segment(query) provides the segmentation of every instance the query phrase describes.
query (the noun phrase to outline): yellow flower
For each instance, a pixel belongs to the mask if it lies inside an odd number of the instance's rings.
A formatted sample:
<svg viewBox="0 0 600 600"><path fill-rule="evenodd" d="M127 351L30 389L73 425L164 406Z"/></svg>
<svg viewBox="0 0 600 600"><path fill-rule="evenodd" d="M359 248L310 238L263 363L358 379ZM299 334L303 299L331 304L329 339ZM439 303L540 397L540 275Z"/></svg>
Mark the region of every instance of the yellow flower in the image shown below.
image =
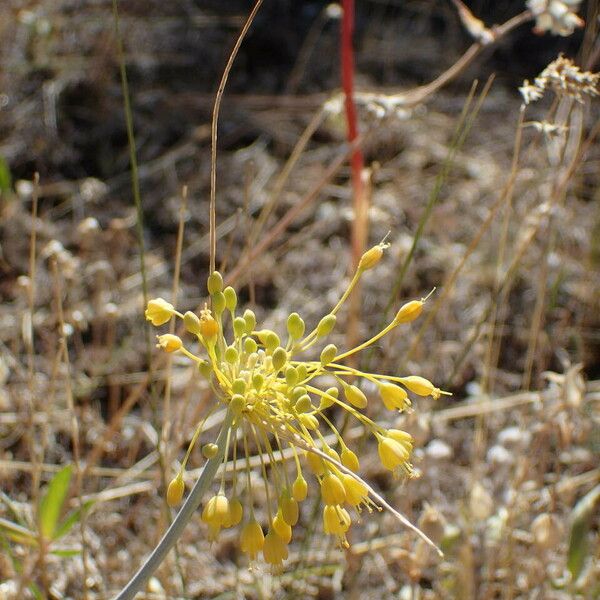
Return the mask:
<svg viewBox="0 0 600 600"><path fill-rule="evenodd" d="M269 531L264 540L263 551L263 556L266 562L270 564L277 569L281 568L284 560L288 559L288 551L287 546L283 539L274 531Z"/></svg>
<svg viewBox="0 0 600 600"><path fill-rule="evenodd" d="M154 326L159 326L167 323L176 312L172 304L160 297L155 299L150 300L145 311L145 316L147 320L151 321Z"/></svg>
<svg viewBox="0 0 600 600"><path fill-rule="evenodd" d="M248 555L251 560L255 560L257 555L263 548L265 537L259 523L255 519L251 519L242 529L240 536L240 547L242 551Z"/></svg>
<svg viewBox="0 0 600 600"><path fill-rule="evenodd" d="M323 513L323 524L325 533L337 536L341 546L346 547L349 545L345 534L348 530L351 524L351 520L347 511L343 507L332 505L325 505Z"/></svg>
<svg viewBox="0 0 600 600"><path fill-rule="evenodd" d="M403 465L407 465L409 460L410 452L404 444L390 437L382 437L379 442L378 447L378 451L380 459L384 467L390 471L394 471L399 467Z"/></svg>
<svg viewBox="0 0 600 600"><path fill-rule="evenodd" d="M157 337L158 342L157 347L161 348L170 353L174 352L182 348L182 340L178 336L171 334L164 334Z"/></svg>

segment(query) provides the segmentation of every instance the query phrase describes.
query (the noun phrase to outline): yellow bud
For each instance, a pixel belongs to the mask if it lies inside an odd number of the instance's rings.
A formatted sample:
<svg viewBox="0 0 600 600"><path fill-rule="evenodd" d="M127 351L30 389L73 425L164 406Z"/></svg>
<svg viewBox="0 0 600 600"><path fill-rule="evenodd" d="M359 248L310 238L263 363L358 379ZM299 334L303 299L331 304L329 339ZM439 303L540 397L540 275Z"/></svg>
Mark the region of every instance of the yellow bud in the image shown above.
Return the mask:
<svg viewBox="0 0 600 600"><path fill-rule="evenodd" d="M257 521L253 519L246 524L242 529L240 536L240 549L249 556L251 560L255 560L258 554L263 548L265 538L261 527Z"/></svg>
<svg viewBox="0 0 600 600"><path fill-rule="evenodd" d="M252 381L253 387L257 390L255 391L260 391L264 383L264 376L260 373L255 373L252 377Z"/></svg>
<svg viewBox="0 0 600 600"><path fill-rule="evenodd" d="M203 360L202 361L198 363L198 369L201 375L207 379L209 381L212 373L212 369L211 365L207 361Z"/></svg>
<svg viewBox="0 0 600 600"><path fill-rule="evenodd" d="M227 517L223 523L223 527L234 527L240 523L242 519L243 515L243 508L241 503L238 498L234 498L229 502L228 513Z"/></svg>
<svg viewBox="0 0 600 600"><path fill-rule="evenodd" d="M244 398L241 394L236 394L232 396L229 405L231 410L234 415L238 415L242 412L245 407L246 403Z"/></svg>
<svg viewBox="0 0 600 600"><path fill-rule="evenodd" d="M285 349L279 346L273 352L272 356L273 364L273 368L277 371L281 370L287 361L288 357L287 353Z"/></svg>
<svg viewBox="0 0 600 600"><path fill-rule="evenodd" d="M182 347L182 340L178 336L170 334L164 334L157 337L158 342L156 346L164 350L169 353L174 352L178 350Z"/></svg>
<svg viewBox="0 0 600 600"><path fill-rule="evenodd" d="M289 314L287 321L287 330L289 335L292 340L297 340L301 338L304 334L305 328L305 324L301 317L296 312Z"/></svg>
<svg viewBox="0 0 600 600"><path fill-rule="evenodd" d="M383 242L373 247L364 253L361 258L358 266L359 270L364 271L373 268L380 260L383 254L383 251L390 245Z"/></svg>
<svg viewBox="0 0 600 600"><path fill-rule="evenodd" d="M234 346L230 346L226 348L224 355L225 361L231 365L233 365L237 363L239 358L239 355L237 350Z"/></svg>
<svg viewBox="0 0 600 600"><path fill-rule="evenodd" d="M281 509L280 509L275 516L272 521L272 527L279 537L283 540L285 544L289 544L291 540L292 535L292 531L291 526L287 523L283 517Z"/></svg>
<svg viewBox="0 0 600 600"><path fill-rule="evenodd" d="M246 338L244 341L244 352L249 355L257 352L258 347L256 342L254 339L250 338Z"/></svg>
<svg viewBox="0 0 600 600"><path fill-rule="evenodd" d="M414 300L405 304L400 308L395 317L393 322L397 325L400 324L408 323L414 320L419 317L422 312L423 308L423 301L419 300Z"/></svg>
<svg viewBox="0 0 600 600"><path fill-rule="evenodd" d="M241 378L238 378L233 381L232 386L232 390L233 394L238 394L242 395L246 392L247 385L245 380Z"/></svg>
<svg viewBox="0 0 600 600"><path fill-rule="evenodd" d="M295 410L300 413L305 413L311 411L313 408L312 403L310 398L307 394L303 394L296 402L294 406Z"/></svg>
<svg viewBox="0 0 600 600"><path fill-rule="evenodd" d="M312 472L317 476L321 476L325 471L324 463L322 458L316 454L312 452L306 452L306 458L309 466Z"/></svg>
<svg viewBox="0 0 600 600"><path fill-rule="evenodd" d="M210 295L212 295L223 291L223 279L221 275L218 271L213 271L209 276L207 282L207 288Z"/></svg>
<svg viewBox="0 0 600 600"><path fill-rule="evenodd" d="M238 339L244 335L246 327L246 322L243 317L236 317L233 322L234 336Z"/></svg>
<svg viewBox="0 0 600 600"><path fill-rule="evenodd" d="M229 311L233 312L237 305L237 295L234 289L230 285L223 290L223 295L224 293L226 307Z"/></svg>
<svg viewBox="0 0 600 600"><path fill-rule="evenodd" d="M298 475L292 486L292 494L294 499L298 502L304 501L307 496L308 485L302 474L298 474Z"/></svg>
<svg viewBox="0 0 600 600"><path fill-rule="evenodd" d="M321 364L324 366L332 362L335 358L337 354L337 347L333 344L328 344L322 351L320 357Z"/></svg>
<svg viewBox="0 0 600 600"><path fill-rule="evenodd" d="M185 485L180 472L170 483L167 490L167 502L170 507L175 507L179 505L182 499L185 489Z"/></svg>
<svg viewBox="0 0 600 600"><path fill-rule="evenodd" d="M253 332L256 324L256 317L253 311L249 309L246 309L243 316L244 320L246 324L245 333L249 334Z"/></svg>
<svg viewBox="0 0 600 600"><path fill-rule="evenodd" d="M317 326L316 332L318 337L323 337L329 334L333 329L336 323L336 316L333 314L328 314L322 318Z"/></svg>
<svg viewBox="0 0 600 600"><path fill-rule="evenodd" d="M326 473L321 481L321 493L324 503L331 505L342 504L345 500L346 495L343 483L337 476L331 473Z"/></svg>
<svg viewBox="0 0 600 600"><path fill-rule="evenodd" d="M339 395L339 391L336 387L332 387L325 390L325 395L321 397L319 406L319 410L324 410L328 408L334 404L336 399L337 399Z"/></svg>
<svg viewBox="0 0 600 600"><path fill-rule="evenodd" d="M379 384L379 393L385 407L389 410L403 410L410 405L410 401L408 398L407 392L402 388L390 383L386 382Z"/></svg>
<svg viewBox="0 0 600 600"><path fill-rule="evenodd" d="M346 467L351 470L355 472L359 470L359 461L357 456L354 452L347 448L345 448L341 454L341 463Z"/></svg>
<svg viewBox="0 0 600 600"><path fill-rule="evenodd" d="M268 350L273 351L276 347L280 345L280 340L276 333L270 330L265 329L255 332L260 341L263 346Z"/></svg>
<svg viewBox="0 0 600 600"><path fill-rule="evenodd" d="M203 522L215 526L224 526L224 524L229 518L229 502L225 495L221 494L217 494L209 499L203 510L201 518Z"/></svg>
<svg viewBox="0 0 600 600"><path fill-rule="evenodd" d="M211 295L212 307L215 314L219 316L224 312L226 305L225 297L223 292L217 292Z"/></svg>
<svg viewBox="0 0 600 600"><path fill-rule="evenodd" d="M282 517L287 524L293 527L298 522L299 514L298 502L295 498L291 497L289 491L286 489L281 495L279 501Z"/></svg>
<svg viewBox="0 0 600 600"><path fill-rule="evenodd" d="M286 368L285 373L286 383L290 386L294 386L298 381L298 372L296 368L290 365Z"/></svg>
<svg viewBox="0 0 600 600"><path fill-rule="evenodd" d="M218 447L216 444L212 443L208 443L203 446L202 451L203 456L208 459L214 458L217 455L218 451Z"/></svg>
<svg viewBox="0 0 600 600"><path fill-rule="evenodd" d="M175 313L174 306L162 298L157 298L149 301L145 313L145 318L150 321L151 321L154 326L159 326L168 322Z"/></svg>
<svg viewBox="0 0 600 600"><path fill-rule="evenodd" d="M344 390L345 396L347 401L353 406L360 409L364 409L367 405L367 399L363 392L355 385L345 385Z"/></svg>
<svg viewBox="0 0 600 600"><path fill-rule="evenodd" d="M436 389L431 382L424 378L419 376L409 376L401 379L402 384L414 393L421 396L435 395Z"/></svg>
<svg viewBox="0 0 600 600"><path fill-rule="evenodd" d="M201 331L200 326L200 320L198 316L191 311L187 311L184 315L183 322L184 320L184 325L187 331L195 335L199 335Z"/></svg>

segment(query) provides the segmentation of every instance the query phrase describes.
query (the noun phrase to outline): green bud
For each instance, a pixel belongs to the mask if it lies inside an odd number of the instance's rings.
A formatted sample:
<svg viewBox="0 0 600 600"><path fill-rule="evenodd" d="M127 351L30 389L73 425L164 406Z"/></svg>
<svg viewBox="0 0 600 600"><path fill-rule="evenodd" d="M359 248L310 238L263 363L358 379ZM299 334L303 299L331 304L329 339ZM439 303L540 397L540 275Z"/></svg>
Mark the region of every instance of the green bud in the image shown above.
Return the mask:
<svg viewBox="0 0 600 600"><path fill-rule="evenodd" d="M256 325L256 317L253 311L249 309L246 309L243 316L246 325L245 334L251 334L254 329Z"/></svg>
<svg viewBox="0 0 600 600"><path fill-rule="evenodd" d="M305 324L301 317L295 312L289 315L287 321L287 330L291 339L296 340L300 339L304 334L305 328Z"/></svg>
<svg viewBox="0 0 600 600"><path fill-rule="evenodd" d="M296 400L295 407L296 411L300 413L305 413L313 410L312 402L310 398L306 393Z"/></svg>
<svg viewBox="0 0 600 600"><path fill-rule="evenodd" d="M202 361L198 363L198 369L201 375L207 379L208 380L210 379L212 372L212 367L207 361L203 360Z"/></svg>
<svg viewBox="0 0 600 600"><path fill-rule="evenodd" d="M273 367L275 371L281 370L286 363L288 358L287 353L283 347L279 346L274 351L272 355Z"/></svg>
<svg viewBox="0 0 600 600"><path fill-rule="evenodd" d="M272 352L276 347L280 345L280 340L276 333L267 329L257 331L257 335L260 341L265 347L267 350Z"/></svg>
<svg viewBox="0 0 600 600"><path fill-rule="evenodd" d="M307 391L306 387L302 386L296 386L292 391L292 399L294 402L298 400L301 396L306 394L308 392Z"/></svg>
<svg viewBox="0 0 600 600"><path fill-rule="evenodd" d="M246 382L244 379L238 378L232 383L232 390L233 394L244 394L246 390Z"/></svg>
<svg viewBox="0 0 600 600"><path fill-rule="evenodd" d="M320 357L321 364L325 366L333 361L337 354L337 347L333 344L328 344L322 351Z"/></svg>
<svg viewBox="0 0 600 600"><path fill-rule="evenodd" d="M329 334L333 329L336 323L336 316L333 314L328 314L322 318L317 327L317 337L323 337Z"/></svg>
<svg viewBox="0 0 600 600"><path fill-rule="evenodd" d="M230 285L224 289L223 293L225 297L226 308L233 313L237 305L237 295L234 289Z"/></svg>
<svg viewBox="0 0 600 600"><path fill-rule="evenodd" d="M239 415L242 411L245 405L245 400L243 396L239 394L235 394L230 401L230 408L234 414Z"/></svg>
<svg viewBox="0 0 600 600"><path fill-rule="evenodd" d="M202 451L203 456L208 459L214 458L217 455L218 451L218 447L216 444L212 443L208 443L203 446Z"/></svg>
<svg viewBox="0 0 600 600"><path fill-rule="evenodd" d="M253 387L257 390L255 391L260 391L264 383L264 376L260 373L255 373L252 377L252 381Z"/></svg>
<svg viewBox="0 0 600 600"><path fill-rule="evenodd" d="M237 349L233 346L229 346L225 351L224 357L227 363L232 364L232 365L238 362L239 357Z"/></svg>
<svg viewBox="0 0 600 600"><path fill-rule="evenodd" d="M187 331L193 334L198 335L200 334L200 320L198 316L191 311L187 311L184 315L183 322L184 320L184 325Z"/></svg>
<svg viewBox="0 0 600 600"><path fill-rule="evenodd" d="M225 308L225 298L223 292L217 292L211 296L212 302L212 307L215 314L219 316L224 312Z"/></svg>
<svg viewBox="0 0 600 600"><path fill-rule="evenodd" d="M207 282L207 286L209 294L213 295L223 290L223 279L221 275L218 271L214 271L209 275Z"/></svg>
<svg viewBox="0 0 600 600"><path fill-rule="evenodd" d="M297 366L298 376L298 381L303 381L307 378L308 372L307 368L305 364L301 363L301 364Z"/></svg>
<svg viewBox="0 0 600 600"><path fill-rule="evenodd" d="M286 381L289 386L293 386L297 383L298 379L298 372L295 367L294 367L290 365L286 368L285 375Z"/></svg>
<svg viewBox="0 0 600 600"><path fill-rule="evenodd" d="M233 322L233 326L234 334L236 338L240 338L245 334L246 323L243 317L236 317Z"/></svg>
<svg viewBox="0 0 600 600"><path fill-rule="evenodd" d="M258 348L257 344L255 340L251 338L246 338L243 344L244 350L247 354L251 354L256 352Z"/></svg>
<svg viewBox="0 0 600 600"><path fill-rule="evenodd" d="M339 395L339 390L335 387L331 387L325 391L326 396L322 396L320 402L319 406L319 410L324 410L330 407L335 403L333 398L337 399Z"/></svg>

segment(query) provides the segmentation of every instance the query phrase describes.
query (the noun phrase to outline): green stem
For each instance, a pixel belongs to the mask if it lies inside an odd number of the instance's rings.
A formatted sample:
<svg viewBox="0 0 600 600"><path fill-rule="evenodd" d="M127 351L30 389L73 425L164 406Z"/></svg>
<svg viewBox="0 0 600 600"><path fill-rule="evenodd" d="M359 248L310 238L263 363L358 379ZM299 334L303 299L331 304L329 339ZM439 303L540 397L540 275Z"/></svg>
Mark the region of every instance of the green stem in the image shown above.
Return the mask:
<svg viewBox="0 0 600 600"><path fill-rule="evenodd" d="M187 524L193 516L206 492L212 483L224 456L226 444L233 419L233 415L228 411L223 422L222 427L216 442L218 449L217 454L207 461L201 474L177 515L163 537L138 571L119 594L113 600L132 600L160 565L170 550L181 536Z"/></svg>

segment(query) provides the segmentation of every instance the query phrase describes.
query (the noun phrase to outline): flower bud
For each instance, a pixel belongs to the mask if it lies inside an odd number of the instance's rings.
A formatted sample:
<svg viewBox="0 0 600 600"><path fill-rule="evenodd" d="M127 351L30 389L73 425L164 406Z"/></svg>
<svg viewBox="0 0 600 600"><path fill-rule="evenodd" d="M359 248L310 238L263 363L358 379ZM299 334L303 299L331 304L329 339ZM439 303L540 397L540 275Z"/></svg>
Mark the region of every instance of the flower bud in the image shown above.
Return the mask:
<svg viewBox="0 0 600 600"><path fill-rule="evenodd" d="M408 406L410 406L407 393L403 388L390 383L385 382L380 384L379 385L379 393L385 407L389 410L403 410Z"/></svg>
<svg viewBox="0 0 600 600"><path fill-rule="evenodd" d="M167 502L170 507L175 507L179 505L182 499L185 489L185 485L181 473L179 473L170 483L167 490Z"/></svg>
<svg viewBox="0 0 600 600"><path fill-rule="evenodd" d="M342 451L340 458L341 458L341 463L346 467L351 470L355 472L359 470L359 461L357 456L354 452L347 448Z"/></svg>
<svg viewBox="0 0 600 600"><path fill-rule="evenodd" d="M251 334L254 330L256 323L256 317L253 311L249 309L246 309L243 315L244 320L246 324L246 328L245 330L246 334Z"/></svg>
<svg viewBox="0 0 600 600"><path fill-rule="evenodd" d="M292 340L299 340L304 334L305 328L305 324L301 317L296 312L289 314L287 321L287 330L289 335Z"/></svg>
<svg viewBox="0 0 600 600"><path fill-rule="evenodd" d="M395 317L393 323L397 325L411 322L412 321L419 317L422 312L423 308L423 301L419 300L414 300L405 304L400 308Z"/></svg>
<svg viewBox="0 0 600 600"><path fill-rule="evenodd" d="M212 295L222 291L223 289L223 279L221 275L218 271L213 271L209 276L207 280L207 284L208 294Z"/></svg>
<svg viewBox="0 0 600 600"><path fill-rule="evenodd" d="M274 350L272 355L273 367L275 371L281 370L286 363L288 358L287 352L283 347L279 346Z"/></svg>
<svg viewBox="0 0 600 600"><path fill-rule="evenodd" d="M302 474L298 474L298 475L292 486L292 494L294 499L298 502L305 500L307 496L308 485Z"/></svg>
<svg viewBox="0 0 600 600"><path fill-rule="evenodd" d="M318 419L314 415L310 414L303 413L298 415L298 419L303 426L307 429L312 430L317 430L319 425Z"/></svg>
<svg viewBox="0 0 600 600"><path fill-rule="evenodd" d="M203 456L208 459L212 459L213 458L217 455L218 451L218 447L216 444L212 443L208 443L203 446L202 451Z"/></svg>
<svg viewBox="0 0 600 600"><path fill-rule="evenodd" d="M235 311L237 304L237 295L234 289L230 285L223 290L223 292L225 299L225 304L227 309L231 312Z"/></svg>
<svg viewBox="0 0 600 600"><path fill-rule="evenodd" d="M264 376L260 373L254 373L252 377L252 384L256 391L260 391L260 390L264 384Z"/></svg>
<svg viewBox="0 0 600 600"><path fill-rule="evenodd" d="M236 338L240 338L244 335L246 327L246 323L243 317L236 317L233 322L233 326L234 334Z"/></svg>
<svg viewBox="0 0 600 600"><path fill-rule="evenodd" d="M229 405L231 410L234 415L240 415L243 410L246 404L245 400L243 396L239 394L232 395Z"/></svg>
<svg viewBox="0 0 600 600"><path fill-rule="evenodd" d="M205 340L211 340L216 337L219 331L219 326L216 320L212 316L209 311L203 311L201 315L200 322L200 330L201 334Z"/></svg>
<svg viewBox="0 0 600 600"><path fill-rule="evenodd" d="M347 474L342 474L341 479L345 489L346 497L345 501L351 506L355 507L366 501L368 497L368 490L365 484L359 481L353 477Z"/></svg>
<svg viewBox="0 0 600 600"><path fill-rule="evenodd" d="M328 314L322 318L317 326L316 332L318 337L324 337L328 335L332 331L335 326L336 322L336 316L333 314Z"/></svg>
<svg viewBox="0 0 600 600"><path fill-rule="evenodd" d="M419 376L409 376L401 379L402 384L415 394L422 396L431 396L435 397L436 391L439 397L439 390L433 386L431 382L424 378Z"/></svg>
<svg viewBox="0 0 600 600"><path fill-rule="evenodd" d="M184 315L183 319L184 325L187 331L195 335L199 335L201 331L200 324L200 320L198 316L194 313L188 310Z"/></svg>
<svg viewBox="0 0 600 600"><path fill-rule="evenodd" d="M226 304L224 294L221 292L217 292L211 296L212 304L212 308L215 314L219 316L224 312Z"/></svg>
<svg viewBox="0 0 600 600"><path fill-rule="evenodd" d="M265 538L261 527L257 521L253 519L246 524L242 529L240 536L240 549L249 556L251 560L255 560L258 554L263 548Z"/></svg>
<svg viewBox="0 0 600 600"><path fill-rule="evenodd" d="M247 385L245 380L241 378L238 378L233 381L232 386L232 390L233 394L239 394L243 395L245 393Z"/></svg>
<svg viewBox="0 0 600 600"><path fill-rule="evenodd" d="M239 355L237 349L233 346L228 346L225 351L224 356L226 362L232 365L237 363L239 359Z"/></svg>
<svg viewBox="0 0 600 600"><path fill-rule="evenodd" d="M291 540L292 535L292 531L291 526L284 520L282 512L280 508L272 521L272 527L279 537L283 540L285 544L289 544Z"/></svg>
<svg viewBox="0 0 600 600"><path fill-rule="evenodd" d="M335 358L337 354L337 347L333 344L328 344L322 351L320 357L321 364L324 366L332 362Z"/></svg>
<svg viewBox="0 0 600 600"><path fill-rule="evenodd" d="M346 400L353 406L360 409L364 409L367 405L367 399L365 395L357 386L353 385L344 385L344 392Z"/></svg>
<svg viewBox="0 0 600 600"><path fill-rule="evenodd" d="M296 525L299 517L299 509L297 500L291 496L289 490L286 488L281 494L279 500L279 504L282 516L286 523L292 527Z"/></svg>
<svg viewBox="0 0 600 600"><path fill-rule="evenodd" d="M213 371L211 365L207 361L203 360L201 360L198 364L198 370L200 373L205 379L210 380Z"/></svg>
<svg viewBox="0 0 600 600"><path fill-rule="evenodd" d="M157 337L158 342L156 346L164 350L169 353L174 352L178 350L182 347L182 340L178 336L170 334L164 334Z"/></svg>
<svg viewBox="0 0 600 600"><path fill-rule="evenodd" d="M313 410L312 402L310 398L307 394L303 394L296 402L294 406L296 411L299 413L305 413Z"/></svg>
<svg viewBox="0 0 600 600"><path fill-rule="evenodd" d="M243 343L244 347L244 351L248 354L252 354L256 352L258 348L257 344L255 340L251 338L246 338Z"/></svg>
<svg viewBox="0 0 600 600"><path fill-rule="evenodd" d="M321 481L321 493L324 503L330 505L342 504L345 500L346 496L344 486L339 477L331 473L326 473Z"/></svg>
<svg viewBox="0 0 600 600"><path fill-rule="evenodd" d="M359 262L358 269L362 271L368 270L374 267L380 260L383 254L383 251L390 245L383 242L375 246L370 249L363 254Z"/></svg>
<svg viewBox="0 0 600 600"><path fill-rule="evenodd" d="M285 373L286 383L290 386L294 386L298 381L298 372L296 368L290 365L286 368Z"/></svg>
<svg viewBox="0 0 600 600"><path fill-rule="evenodd" d="M280 345L280 340L276 333L268 329L264 329L257 332L257 336L264 347L271 352Z"/></svg>

